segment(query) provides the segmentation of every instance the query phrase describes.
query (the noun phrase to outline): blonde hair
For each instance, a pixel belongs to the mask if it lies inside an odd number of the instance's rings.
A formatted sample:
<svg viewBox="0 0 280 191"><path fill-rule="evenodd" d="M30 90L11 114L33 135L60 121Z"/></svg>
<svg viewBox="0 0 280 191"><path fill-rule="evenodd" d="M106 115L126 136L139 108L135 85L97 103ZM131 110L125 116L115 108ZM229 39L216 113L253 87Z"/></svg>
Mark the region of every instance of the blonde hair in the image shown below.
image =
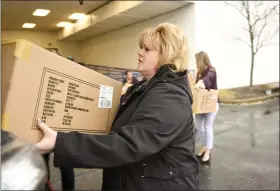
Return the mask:
<svg viewBox="0 0 280 191"><path fill-rule="evenodd" d="M145 29L141 34L139 40L139 44L140 48L145 47L157 51L159 54L159 61L158 65L161 66L167 64L174 64L176 67L175 72L180 72L184 71L188 68L189 60L189 55L187 39L183 34L182 30L179 26L168 23L161 23L157 27Z"/></svg>
<svg viewBox="0 0 280 191"><path fill-rule="evenodd" d="M195 55L196 59L198 74L202 74L207 67L211 66L210 58L209 57L207 53L203 51L201 51Z"/></svg>

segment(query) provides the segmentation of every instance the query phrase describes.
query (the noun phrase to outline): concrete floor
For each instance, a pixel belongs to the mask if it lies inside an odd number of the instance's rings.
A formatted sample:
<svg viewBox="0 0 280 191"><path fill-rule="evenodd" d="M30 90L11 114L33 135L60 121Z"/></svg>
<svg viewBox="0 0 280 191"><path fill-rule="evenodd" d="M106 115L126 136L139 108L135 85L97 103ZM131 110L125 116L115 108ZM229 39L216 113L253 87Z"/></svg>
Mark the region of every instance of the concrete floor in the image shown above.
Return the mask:
<svg viewBox="0 0 280 191"><path fill-rule="evenodd" d="M274 100L261 105L247 106L221 106L215 124L215 133L214 148L212 154L211 166L207 166L201 167L200 180L200 190L279 190L279 100ZM76 190L100 190L102 179L102 170L90 169L75 169L76 181ZM51 167L51 180L55 190L61 190L60 174L58 169Z"/></svg>

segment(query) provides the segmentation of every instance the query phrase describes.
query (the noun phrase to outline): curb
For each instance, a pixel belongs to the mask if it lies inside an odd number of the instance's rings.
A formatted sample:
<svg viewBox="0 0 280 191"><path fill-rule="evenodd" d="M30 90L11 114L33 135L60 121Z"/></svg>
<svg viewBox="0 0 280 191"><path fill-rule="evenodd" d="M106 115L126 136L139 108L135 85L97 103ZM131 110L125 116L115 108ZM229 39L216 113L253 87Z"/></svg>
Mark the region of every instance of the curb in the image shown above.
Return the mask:
<svg viewBox="0 0 280 191"><path fill-rule="evenodd" d="M246 104L246 105L250 104L254 105L252 104L257 104L261 102L261 103L272 99L279 98L280 94L278 93L274 93L276 94L265 96L260 97L245 99L229 100L220 100L220 103L223 105L237 105Z"/></svg>

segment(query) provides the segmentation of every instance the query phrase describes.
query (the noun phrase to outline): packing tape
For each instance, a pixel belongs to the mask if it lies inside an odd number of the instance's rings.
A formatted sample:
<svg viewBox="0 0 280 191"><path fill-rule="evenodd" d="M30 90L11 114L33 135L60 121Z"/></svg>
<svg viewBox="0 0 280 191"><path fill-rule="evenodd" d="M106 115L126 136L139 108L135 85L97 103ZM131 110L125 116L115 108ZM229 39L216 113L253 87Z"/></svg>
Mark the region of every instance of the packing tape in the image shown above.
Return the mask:
<svg viewBox="0 0 280 191"><path fill-rule="evenodd" d="M7 113L3 113L5 114L2 114L2 129L6 131L10 130L9 129L9 115Z"/></svg>
<svg viewBox="0 0 280 191"><path fill-rule="evenodd" d="M28 61L30 57L31 53L31 48L28 42L24 40L20 40L16 47L14 54L17 57L25 61Z"/></svg>

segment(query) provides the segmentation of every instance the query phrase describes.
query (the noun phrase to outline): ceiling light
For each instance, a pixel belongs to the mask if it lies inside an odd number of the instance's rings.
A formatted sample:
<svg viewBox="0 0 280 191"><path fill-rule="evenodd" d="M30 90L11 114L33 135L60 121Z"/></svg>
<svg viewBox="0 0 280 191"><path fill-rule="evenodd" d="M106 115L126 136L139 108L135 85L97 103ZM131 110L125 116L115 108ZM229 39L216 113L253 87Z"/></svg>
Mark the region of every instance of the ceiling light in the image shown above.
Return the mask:
<svg viewBox="0 0 280 191"><path fill-rule="evenodd" d="M59 27L66 27L71 25L71 23L69 22L61 22L56 25Z"/></svg>
<svg viewBox="0 0 280 191"><path fill-rule="evenodd" d="M24 28L34 28L36 25L37 24L31 23L25 23L21 26Z"/></svg>
<svg viewBox="0 0 280 191"><path fill-rule="evenodd" d="M78 20L84 17L86 15L82 13L74 13L67 18L74 20Z"/></svg>
<svg viewBox="0 0 280 191"><path fill-rule="evenodd" d="M34 16L42 16L40 17L47 16L49 14L50 10L40 9L36 9L33 13Z"/></svg>

